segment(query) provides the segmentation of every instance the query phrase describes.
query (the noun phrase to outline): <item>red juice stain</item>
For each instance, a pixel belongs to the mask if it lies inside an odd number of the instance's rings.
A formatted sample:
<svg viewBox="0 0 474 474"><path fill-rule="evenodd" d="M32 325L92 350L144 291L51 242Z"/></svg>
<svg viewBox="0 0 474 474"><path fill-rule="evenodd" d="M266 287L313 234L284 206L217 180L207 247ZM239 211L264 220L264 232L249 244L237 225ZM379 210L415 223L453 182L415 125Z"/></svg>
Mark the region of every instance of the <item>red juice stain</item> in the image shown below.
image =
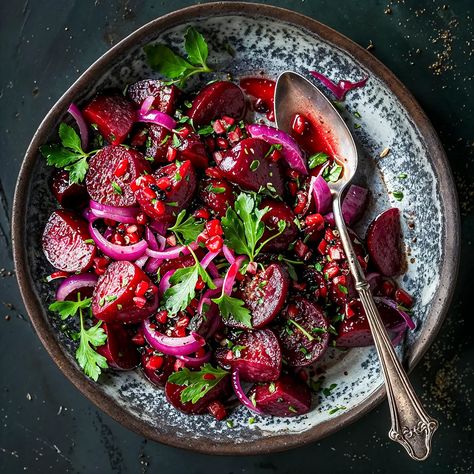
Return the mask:
<svg viewBox="0 0 474 474"><path fill-rule="evenodd" d="M255 111L261 113L265 113L269 120L274 121L274 103L275 81L266 78L251 77L247 78L240 79L240 87L244 90L246 94L252 97L252 106Z"/></svg>

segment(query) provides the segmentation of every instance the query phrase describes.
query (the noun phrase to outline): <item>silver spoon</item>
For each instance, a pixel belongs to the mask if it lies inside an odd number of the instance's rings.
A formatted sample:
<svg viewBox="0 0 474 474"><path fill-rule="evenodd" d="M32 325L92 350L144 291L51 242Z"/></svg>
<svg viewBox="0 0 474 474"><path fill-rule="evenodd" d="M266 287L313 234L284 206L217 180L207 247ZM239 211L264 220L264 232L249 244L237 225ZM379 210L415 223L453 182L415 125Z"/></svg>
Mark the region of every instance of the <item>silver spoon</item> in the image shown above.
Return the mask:
<svg viewBox="0 0 474 474"><path fill-rule="evenodd" d="M363 271L357 259L342 215L341 198L343 191L355 175L358 164L358 154L352 135L342 118L327 98L311 83L299 74L289 71L281 74L277 81L275 92L275 115L278 128L289 133L294 115L300 113L324 120L324 124L331 130L337 141L339 153L338 160L345 167L341 179L334 183L328 183L332 196L334 218L357 290L368 320L380 361L385 382L392 422L389 437L403 445L412 459L420 461L424 460L429 456L431 449L431 439L434 432L438 427L438 422L427 414L416 395L398 358L377 309Z"/></svg>

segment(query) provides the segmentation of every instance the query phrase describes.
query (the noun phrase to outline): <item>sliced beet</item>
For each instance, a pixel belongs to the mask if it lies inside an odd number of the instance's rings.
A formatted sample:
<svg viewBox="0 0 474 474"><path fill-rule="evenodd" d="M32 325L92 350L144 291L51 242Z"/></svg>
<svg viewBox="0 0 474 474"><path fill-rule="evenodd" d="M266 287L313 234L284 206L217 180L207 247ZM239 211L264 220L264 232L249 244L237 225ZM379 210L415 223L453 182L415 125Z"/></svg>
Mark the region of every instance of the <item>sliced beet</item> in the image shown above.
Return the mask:
<svg viewBox="0 0 474 474"><path fill-rule="evenodd" d="M160 267L160 275L162 276L166 274L167 272L181 268L189 267L195 264L194 256L190 255L184 256L169 260L164 260ZM196 253L195 251L196 255L199 255Z"/></svg>
<svg viewBox="0 0 474 474"><path fill-rule="evenodd" d="M209 164L209 160L207 154L206 149L198 134L190 131L186 137L180 137L179 140L180 144L177 148L178 152L178 159L181 161L189 160L195 168L207 168Z"/></svg>
<svg viewBox="0 0 474 474"><path fill-rule="evenodd" d="M296 239L298 232L295 222L296 217L293 211L286 203L268 198L262 201L260 205L260 209L267 207L269 208L268 212L263 216L262 220L265 225L265 231L261 241L264 241L278 233L278 223L283 220L286 224L285 230L277 237L273 239L264 247L264 251L271 252L279 252L287 250L289 245Z"/></svg>
<svg viewBox="0 0 474 474"><path fill-rule="evenodd" d="M103 323L101 326L107 335L106 343L102 346L97 347L97 352L105 357L109 366L109 367L120 370L130 370L138 366L139 362L139 355L135 345L131 341L129 334L123 326L119 324L111 324Z"/></svg>
<svg viewBox="0 0 474 474"><path fill-rule="evenodd" d="M227 180L214 178L201 181L200 197L205 204L219 217L223 217L225 215L228 208L233 206L235 199L232 186Z"/></svg>
<svg viewBox="0 0 474 474"><path fill-rule="evenodd" d="M380 272L386 276L394 276L398 275L402 272L404 264L402 246L401 233L400 214L398 208L392 208L378 215L369 226L366 237L367 246L370 257L372 261Z"/></svg>
<svg viewBox="0 0 474 474"><path fill-rule="evenodd" d="M195 126L200 126L208 124L214 119L221 118L227 116L239 120L243 118L246 106L244 92L236 85L227 81L217 81L204 87L193 101L192 106L188 112L188 116L193 120Z"/></svg>
<svg viewBox="0 0 474 474"><path fill-rule="evenodd" d="M337 346L342 347L363 347L370 346L374 344L368 321L361 304L359 304L357 310L353 316L349 318L346 317L340 324L337 330L338 334L336 341ZM405 321L398 312L394 309L381 302L377 302L376 306L387 330L392 339L407 327Z"/></svg>
<svg viewBox="0 0 474 474"><path fill-rule="evenodd" d="M171 138L171 134L168 130L161 126L156 124L149 124L148 131L148 135L145 142L146 145L145 154L146 157L153 158L155 164L166 163L167 161L166 157L169 143Z"/></svg>
<svg viewBox="0 0 474 474"><path fill-rule="evenodd" d="M137 108L140 108L143 102L147 97L151 96L155 97L152 105L152 109L171 115L174 113L176 103L180 93L180 90L174 85L165 85L162 81L153 79L146 79L137 82L129 86L127 90L127 97L134 103Z"/></svg>
<svg viewBox="0 0 474 474"><path fill-rule="evenodd" d="M242 380L252 382L264 382L277 380L280 374L282 361L280 347L276 337L272 331L268 329L258 330L244 332L233 342L235 347L239 347L239 351L234 351L224 347L219 347L215 352L215 356L218 363L224 368L239 369L240 377Z"/></svg>
<svg viewBox="0 0 474 474"><path fill-rule="evenodd" d="M185 161L179 165L172 163L157 170L154 175L143 176L134 186L136 199L146 214L152 218L161 222L172 222L177 214L189 204L193 198L197 183L195 171L190 161ZM169 182L169 186L164 189L157 185L161 182L160 178L166 178Z"/></svg>
<svg viewBox="0 0 474 474"><path fill-rule="evenodd" d="M92 305L92 311L94 316L106 322L111 322L132 323L141 321L149 316L156 310L158 303L156 295L157 289L148 277L139 267L132 263L127 261L115 261L109 265L104 275L100 277L93 294ZM137 284L144 282L149 286L144 296L136 297Z"/></svg>
<svg viewBox="0 0 474 474"><path fill-rule="evenodd" d="M133 104L119 93L97 95L83 110L83 114L86 120L92 125L97 126L98 130L105 140L114 145L118 145L122 143L130 132L136 119L136 112Z"/></svg>
<svg viewBox="0 0 474 474"><path fill-rule="evenodd" d="M287 374L281 376L277 381L270 383L260 384L253 386L248 395L255 401L256 407L262 410L264 414L285 417L292 417L304 414L310 411L311 405L311 392L308 386L300 380Z"/></svg>
<svg viewBox="0 0 474 474"><path fill-rule="evenodd" d="M161 388L164 388L168 378L174 370L175 357L161 354L158 355L157 351L153 351L151 348L147 348L141 357L141 365L144 373L148 380L155 385ZM154 360L151 358L156 356L161 357L163 361L161 366L158 369L153 366Z"/></svg>
<svg viewBox="0 0 474 474"><path fill-rule="evenodd" d="M43 252L50 263L58 270L74 273L75 272L81 273L91 267L96 253L96 248L94 244L90 242L91 238L86 221L72 211L58 210L51 214L45 227L42 239Z"/></svg>
<svg viewBox="0 0 474 474"><path fill-rule="evenodd" d="M328 346L329 338L329 323L324 313L319 307L303 297L296 297L282 312L281 317L278 321L275 329L281 348L283 357L289 365L298 367L312 364L323 356Z"/></svg>
<svg viewBox="0 0 474 474"><path fill-rule="evenodd" d="M138 176L146 172L150 172L150 167L148 162L144 158L142 154L135 150L126 148L122 146L106 146L97 153L89 162L89 169L86 176L86 184L88 193L93 200L106 205L126 207L136 205L136 198L130 187L130 183L134 182ZM127 166L124 174L117 176L116 170L122 162L126 162Z"/></svg>
<svg viewBox="0 0 474 474"><path fill-rule="evenodd" d="M82 209L88 204L88 196L86 188L84 184L75 183L71 183L69 177L69 172L65 170L59 170L54 173L51 182L51 189L58 202L62 207L70 209Z"/></svg>
<svg viewBox="0 0 474 474"><path fill-rule="evenodd" d="M222 173L225 178L247 190L257 191L262 187L267 189L269 184L273 187L278 195L282 195L284 190L283 178L278 164L271 162L266 156L270 148L270 144L258 138L246 138L220 156L218 161L218 165Z"/></svg>
<svg viewBox="0 0 474 474"><path fill-rule="evenodd" d="M210 390L200 399L194 404L190 402L183 403L180 398L182 391L187 387L172 383L168 381L165 386L165 394L168 401L170 403L177 409L188 414L201 414L206 412L209 404L215 400L227 395L229 393L230 377L226 374L217 385Z"/></svg>
<svg viewBox="0 0 474 474"><path fill-rule="evenodd" d="M272 263L252 276L246 278L243 283L242 288L242 298L247 308L249 308L252 314L252 326L257 329L269 324L277 315L282 308L285 302L289 287L289 276L287 270L280 263Z"/></svg>

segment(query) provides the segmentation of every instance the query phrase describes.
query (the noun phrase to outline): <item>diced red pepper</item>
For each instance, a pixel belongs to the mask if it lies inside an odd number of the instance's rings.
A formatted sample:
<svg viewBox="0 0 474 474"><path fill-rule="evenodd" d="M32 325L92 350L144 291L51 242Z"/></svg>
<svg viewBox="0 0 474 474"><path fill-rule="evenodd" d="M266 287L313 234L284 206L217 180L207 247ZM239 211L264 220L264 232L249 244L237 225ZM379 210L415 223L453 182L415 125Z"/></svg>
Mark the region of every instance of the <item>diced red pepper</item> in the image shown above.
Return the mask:
<svg viewBox="0 0 474 474"><path fill-rule="evenodd" d="M395 291L395 301L399 304L407 308L409 308L414 305L413 304L413 297L410 295L404 290L400 288Z"/></svg>
<svg viewBox="0 0 474 474"><path fill-rule="evenodd" d="M168 189L171 185L171 180L167 177L161 177L157 179L156 184L160 190L164 190Z"/></svg>
<svg viewBox="0 0 474 474"><path fill-rule="evenodd" d="M147 300L143 297L136 296L132 299L135 305L136 306L141 309L142 308L146 305Z"/></svg>
<svg viewBox="0 0 474 474"><path fill-rule="evenodd" d="M210 213L207 209L203 208L198 208L194 213L194 217L197 218L206 219L206 220L210 217Z"/></svg>
<svg viewBox="0 0 474 474"><path fill-rule="evenodd" d="M306 215L305 222L306 226L313 228L317 230L321 230L324 226L324 219L322 215L318 213L314 213L316 214L311 214L307 216Z"/></svg>
<svg viewBox="0 0 474 474"><path fill-rule="evenodd" d="M227 415L227 412L222 402L218 400L215 400L209 404L208 409L209 413L217 420L220 421L224 419Z"/></svg>
<svg viewBox="0 0 474 474"><path fill-rule="evenodd" d="M222 237L218 235L217 235L210 237L207 241L206 246L210 252L215 252L219 251L222 247L224 242Z"/></svg>
<svg viewBox="0 0 474 474"><path fill-rule="evenodd" d="M159 323L164 324L167 322L168 316L168 311L166 310L161 310L156 313L155 318Z"/></svg>
<svg viewBox="0 0 474 474"><path fill-rule="evenodd" d="M154 355L149 358L145 365L147 369L153 370L157 370L161 368L162 366L164 361L163 357L158 355Z"/></svg>
<svg viewBox="0 0 474 474"><path fill-rule="evenodd" d="M212 219L206 223L206 229L210 237L217 235L223 235L223 230L221 224L221 222L217 219Z"/></svg>
<svg viewBox="0 0 474 474"><path fill-rule="evenodd" d="M144 281L141 281L137 284L135 292L135 295L140 297L145 295L149 287L149 283L147 281L143 280Z"/></svg>

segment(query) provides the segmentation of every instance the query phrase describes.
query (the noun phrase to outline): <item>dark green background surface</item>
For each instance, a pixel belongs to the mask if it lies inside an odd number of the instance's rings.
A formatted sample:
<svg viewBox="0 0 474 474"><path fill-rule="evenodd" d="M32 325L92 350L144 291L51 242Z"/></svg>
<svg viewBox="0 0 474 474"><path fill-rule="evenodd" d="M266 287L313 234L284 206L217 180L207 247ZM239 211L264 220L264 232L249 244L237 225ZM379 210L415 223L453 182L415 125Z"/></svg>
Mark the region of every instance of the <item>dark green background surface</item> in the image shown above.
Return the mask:
<svg viewBox="0 0 474 474"><path fill-rule="evenodd" d="M373 51L411 90L431 119L447 151L455 176L460 197L463 223L462 258L458 286L451 309L438 339L413 374L412 379L429 411L441 421L441 428L435 436L433 456L423 464L410 461L401 447L388 441L389 415L386 403L353 425L316 444L280 454L240 458L203 456L148 442L119 425L97 409L68 382L44 350L24 312L13 271L9 220L16 177L26 148L41 119L57 99L88 66L112 45L146 22L174 9L195 3L190 1L90 0L1 0L0 5L0 200L0 335L1 365L0 436L0 472L74 472L235 473L312 473L335 472L473 473L472 403L474 375L472 288L474 212L473 102L472 89L474 71L472 54L473 42L472 0L444 2L427 0L390 3L391 15L385 12L388 3L381 1L281 1L272 3L304 13L336 29L364 47L373 42ZM444 58L441 74L435 75L431 67L439 53Z"/></svg>

